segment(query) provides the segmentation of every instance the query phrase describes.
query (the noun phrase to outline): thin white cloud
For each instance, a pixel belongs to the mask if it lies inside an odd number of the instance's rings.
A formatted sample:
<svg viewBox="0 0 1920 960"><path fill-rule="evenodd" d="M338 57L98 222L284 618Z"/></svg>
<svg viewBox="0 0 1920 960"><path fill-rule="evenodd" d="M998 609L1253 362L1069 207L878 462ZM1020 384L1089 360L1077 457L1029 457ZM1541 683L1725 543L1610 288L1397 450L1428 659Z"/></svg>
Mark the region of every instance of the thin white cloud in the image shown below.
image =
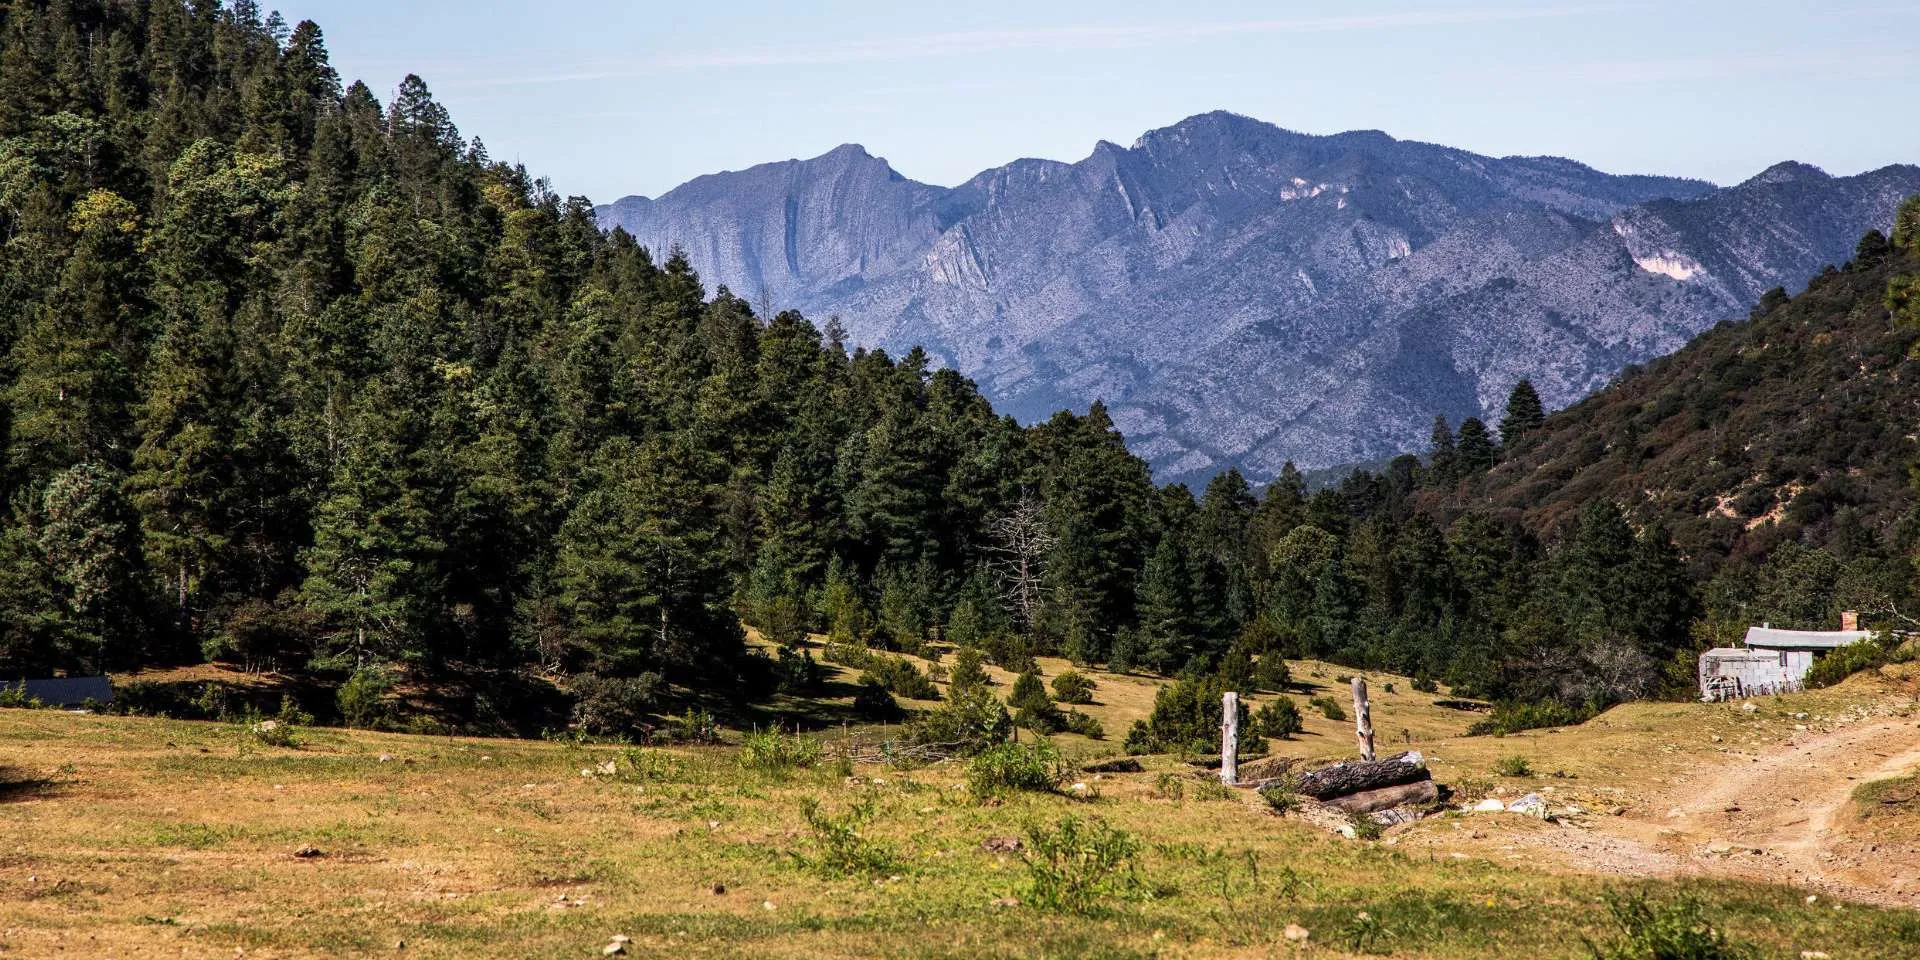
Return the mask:
<svg viewBox="0 0 1920 960"><path fill-rule="evenodd" d="M1562 74L1578 81L1602 85L1638 85L1720 80L1765 75L1791 74L1828 81L1838 77L1876 77L1907 76L1920 72L1920 59L1908 53L1846 49L1744 54L1710 57L1599 60L1569 65Z"/></svg>
<svg viewBox="0 0 1920 960"><path fill-rule="evenodd" d="M1059 51L1128 49L1221 37L1263 34L1301 34L1484 24L1572 17L1605 9L1591 5L1513 10L1492 9L1413 11L1366 15L1164 24L1101 25L1095 24L936 33L805 46L716 51L612 61L574 71L484 79L458 84L467 87L537 85L636 78L665 72L744 67L831 65L977 55L1034 50Z"/></svg>

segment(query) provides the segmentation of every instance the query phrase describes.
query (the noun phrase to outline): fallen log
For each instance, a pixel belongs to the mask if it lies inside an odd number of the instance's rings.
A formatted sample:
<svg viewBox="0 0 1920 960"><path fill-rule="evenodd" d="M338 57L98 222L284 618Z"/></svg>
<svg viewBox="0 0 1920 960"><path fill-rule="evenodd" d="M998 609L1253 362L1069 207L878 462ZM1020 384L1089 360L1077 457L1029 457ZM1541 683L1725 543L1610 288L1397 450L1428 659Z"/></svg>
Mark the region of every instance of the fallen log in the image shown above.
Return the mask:
<svg viewBox="0 0 1920 960"><path fill-rule="evenodd" d="M1432 803L1438 799L1438 789L1430 778L1411 783L1354 793L1325 801L1330 805L1351 813L1370 813L1407 805L1419 805Z"/></svg>
<svg viewBox="0 0 1920 960"><path fill-rule="evenodd" d="M1342 796L1430 779L1422 753L1412 751L1373 761L1348 762L1305 772L1299 776L1296 789L1300 794L1323 801Z"/></svg>

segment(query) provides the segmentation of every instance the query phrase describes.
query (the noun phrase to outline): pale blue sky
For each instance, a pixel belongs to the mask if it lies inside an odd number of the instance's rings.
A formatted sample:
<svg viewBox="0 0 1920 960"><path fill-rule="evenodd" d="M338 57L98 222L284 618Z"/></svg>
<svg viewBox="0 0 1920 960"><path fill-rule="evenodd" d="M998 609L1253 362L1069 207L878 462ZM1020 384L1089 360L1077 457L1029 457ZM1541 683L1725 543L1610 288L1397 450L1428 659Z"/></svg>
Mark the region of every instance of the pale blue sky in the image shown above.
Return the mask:
<svg viewBox="0 0 1920 960"><path fill-rule="evenodd" d="M1920 3L1820 2L1515 3L1504 0L1404 0L1383 4L1063 2L652 2L600 0L279 0L288 21L318 20L342 75L366 80L384 100L406 72L421 73L467 135L482 135L496 158L521 160L565 194L584 193L603 203L634 192L655 196L693 176L862 143L909 178L949 185L1020 156L1078 160L1101 138L1130 144L1140 133L1210 109L1228 109L1312 134L1367 128L1492 154L1563 154L1609 171L1690 175L1731 184L1781 159L1807 160L1840 175L1920 156Z"/></svg>

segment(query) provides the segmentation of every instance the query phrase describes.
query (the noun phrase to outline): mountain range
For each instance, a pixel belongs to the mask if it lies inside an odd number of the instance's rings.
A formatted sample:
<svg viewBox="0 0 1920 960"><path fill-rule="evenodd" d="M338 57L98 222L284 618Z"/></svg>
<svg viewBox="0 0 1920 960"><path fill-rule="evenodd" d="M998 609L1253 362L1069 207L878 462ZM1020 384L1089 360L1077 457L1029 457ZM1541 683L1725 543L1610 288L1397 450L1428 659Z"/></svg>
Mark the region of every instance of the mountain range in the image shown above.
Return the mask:
<svg viewBox="0 0 1920 960"><path fill-rule="evenodd" d="M1147 133L1129 148L1102 141L1079 163L1021 159L947 189L909 180L856 144L816 157L700 177L656 199L632 196L597 210L603 225L621 227L658 253L679 247L706 281L763 306L841 318L853 343L900 352L915 346L975 379L997 407L1028 421L1100 399L1161 481L1199 480L1232 464L1260 482L1292 460L1305 469L1372 460L1424 446L1433 415L1492 417L1516 381L1530 377L1550 407L1566 406L1610 381L1624 367L1669 353L1718 321L1743 316L1763 292L1845 259L1863 230L1887 227L1901 198L1920 191L1920 166L1899 165L1844 178L1788 161L1731 188L1671 177L1610 175L1558 157L1495 157L1363 131L1316 137L1219 111Z"/></svg>

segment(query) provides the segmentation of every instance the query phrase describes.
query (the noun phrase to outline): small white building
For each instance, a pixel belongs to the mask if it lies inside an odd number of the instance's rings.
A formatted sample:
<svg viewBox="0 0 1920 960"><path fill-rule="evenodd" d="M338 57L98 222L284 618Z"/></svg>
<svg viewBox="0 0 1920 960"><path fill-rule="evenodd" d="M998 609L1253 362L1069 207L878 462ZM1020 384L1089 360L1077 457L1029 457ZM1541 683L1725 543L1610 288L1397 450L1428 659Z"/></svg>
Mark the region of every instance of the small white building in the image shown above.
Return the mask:
<svg viewBox="0 0 1920 960"><path fill-rule="evenodd" d="M1858 629L1857 614L1850 611L1842 614L1841 630L1809 631L1777 629L1765 624L1747 629L1743 647L1711 649L1700 656L1698 675L1702 700L1717 701L1798 690L1815 661L1836 648L1872 637L1872 632Z"/></svg>

